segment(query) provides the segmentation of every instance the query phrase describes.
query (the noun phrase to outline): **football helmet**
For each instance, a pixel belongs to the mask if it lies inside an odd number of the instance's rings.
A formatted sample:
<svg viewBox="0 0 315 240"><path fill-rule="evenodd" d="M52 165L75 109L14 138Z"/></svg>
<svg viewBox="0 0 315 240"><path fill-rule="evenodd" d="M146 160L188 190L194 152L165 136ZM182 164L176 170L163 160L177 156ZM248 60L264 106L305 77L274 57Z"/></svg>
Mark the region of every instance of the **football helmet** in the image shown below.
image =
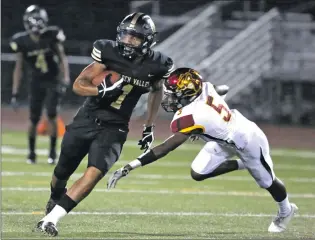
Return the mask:
<svg viewBox="0 0 315 240"><path fill-rule="evenodd" d="M46 29L48 24L48 16L46 10L36 5L31 5L26 9L24 14L23 16L23 20L24 26L26 30L27 31L34 34L39 35L43 33Z"/></svg>
<svg viewBox="0 0 315 240"><path fill-rule="evenodd" d="M175 112L194 101L202 92L202 77L196 70L189 68L178 68L171 73L169 77L165 80L163 85L164 91L164 95L163 99L161 103L162 108L167 112Z"/></svg>
<svg viewBox="0 0 315 240"><path fill-rule="evenodd" d="M117 28L117 33L116 42L120 54L128 59L133 59L137 57L145 55L156 43L156 36L157 34L154 22L153 21L150 16L140 12L136 12L129 15L124 18Z"/></svg>

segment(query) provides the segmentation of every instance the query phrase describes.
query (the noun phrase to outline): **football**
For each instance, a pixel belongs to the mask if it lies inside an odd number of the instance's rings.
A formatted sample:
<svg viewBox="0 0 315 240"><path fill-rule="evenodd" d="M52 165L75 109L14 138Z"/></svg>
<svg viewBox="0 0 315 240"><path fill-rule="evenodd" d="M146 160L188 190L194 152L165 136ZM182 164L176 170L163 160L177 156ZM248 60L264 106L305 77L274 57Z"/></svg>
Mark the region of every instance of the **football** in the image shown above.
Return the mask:
<svg viewBox="0 0 315 240"><path fill-rule="evenodd" d="M105 82L111 86L112 85L121 79L121 75L118 73L114 71L108 70L106 70L104 71L95 77L92 81L93 85L97 86L101 84L105 78L109 75L109 80Z"/></svg>

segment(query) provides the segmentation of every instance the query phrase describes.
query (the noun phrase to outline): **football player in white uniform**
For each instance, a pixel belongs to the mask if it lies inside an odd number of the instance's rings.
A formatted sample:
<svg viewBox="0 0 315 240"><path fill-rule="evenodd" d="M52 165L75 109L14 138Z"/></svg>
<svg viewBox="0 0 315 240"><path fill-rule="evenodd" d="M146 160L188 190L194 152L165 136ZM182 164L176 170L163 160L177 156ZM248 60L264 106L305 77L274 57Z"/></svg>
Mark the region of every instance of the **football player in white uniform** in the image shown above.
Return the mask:
<svg viewBox="0 0 315 240"><path fill-rule="evenodd" d="M172 135L161 144L141 155L135 160L114 172L107 183L108 189L115 187L118 180L126 175L135 168L149 164L163 157L183 143L192 136L197 136L203 139L207 142L193 161L191 167L191 175L194 180L199 181L237 170L247 169L260 187L268 191L279 206L279 210L277 215L268 228L268 232L281 232L285 230L289 222L298 208L295 204L289 202L285 186L275 175L273 168L273 163L270 154L268 141L262 130L253 122L244 117L240 112L235 109L230 109L224 99L225 95L219 94L222 90L207 82L202 82L202 77L197 71L187 68L177 68L164 83L164 98L162 102L162 106L166 112L175 112L171 125ZM235 155L241 159L235 160L230 160Z"/></svg>

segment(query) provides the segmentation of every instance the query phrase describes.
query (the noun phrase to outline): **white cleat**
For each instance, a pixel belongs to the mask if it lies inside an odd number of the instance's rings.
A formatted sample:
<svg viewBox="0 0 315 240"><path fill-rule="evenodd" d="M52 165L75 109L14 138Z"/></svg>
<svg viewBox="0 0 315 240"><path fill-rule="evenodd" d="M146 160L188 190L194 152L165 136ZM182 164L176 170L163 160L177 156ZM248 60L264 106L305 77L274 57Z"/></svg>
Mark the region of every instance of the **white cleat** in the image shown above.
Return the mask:
<svg viewBox="0 0 315 240"><path fill-rule="evenodd" d="M271 223L268 229L268 232L277 233L285 231L290 221L293 217L296 212L297 212L298 208L294 203L291 203L291 211L288 215L284 217L279 215L279 212L278 214L275 218Z"/></svg>
<svg viewBox="0 0 315 240"><path fill-rule="evenodd" d="M48 158L47 163L53 165L55 164L55 159L51 158Z"/></svg>

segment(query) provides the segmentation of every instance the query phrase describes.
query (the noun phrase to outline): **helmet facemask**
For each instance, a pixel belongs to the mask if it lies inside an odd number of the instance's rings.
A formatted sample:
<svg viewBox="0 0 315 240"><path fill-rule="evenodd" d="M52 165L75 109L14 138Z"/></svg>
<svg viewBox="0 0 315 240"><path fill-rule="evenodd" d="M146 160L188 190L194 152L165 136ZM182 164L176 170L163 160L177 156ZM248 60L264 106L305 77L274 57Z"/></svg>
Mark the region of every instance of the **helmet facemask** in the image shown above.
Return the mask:
<svg viewBox="0 0 315 240"><path fill-rule="evenodd" d="M201 80L202 80L201 76L195 71L191 69L185 68L180 68L171 73L170 76L165 81L163 85L164 89L164 97L161 104L164 110L168 112L175 112L181 108L186 106L193 102L201 93L202 89L202 84Z"/></svg>
<svg viewBox="0 0 315 240"><path fill-rule="evenodd" d="M142 13L135 13L127 16L120 24L117 29L117 33L116 42L118 49L119 53L124 57L130 60L132 60L138 57L141 57L148 53L149 51L156 43L155 38L156 35L155 26L152 20L149 16Z"/></svg>
<svg viewBox="0 0 315 240"><path fill-rule="evenodd" d="M38 35L42 34L46 29L48 25L48 16L46 11L36 6L30 6L26 11L26 12L23 17L23 21L25 29L29 32L33 34Z"/></svg>

